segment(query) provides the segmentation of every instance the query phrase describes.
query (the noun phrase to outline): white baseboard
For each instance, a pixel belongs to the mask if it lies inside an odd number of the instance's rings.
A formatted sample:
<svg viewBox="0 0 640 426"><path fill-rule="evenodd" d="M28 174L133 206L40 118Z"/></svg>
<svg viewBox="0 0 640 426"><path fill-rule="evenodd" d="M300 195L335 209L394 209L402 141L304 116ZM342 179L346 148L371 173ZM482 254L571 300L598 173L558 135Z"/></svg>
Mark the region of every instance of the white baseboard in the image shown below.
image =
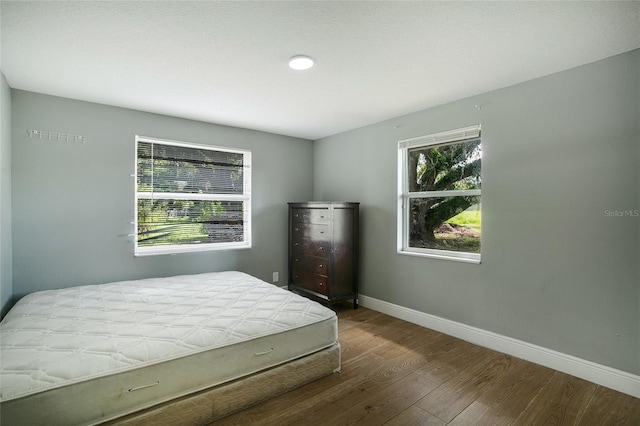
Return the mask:
<svg viewBox="0 0 640 426"><path fill-rule="evenodd" d="M559 352L505 336L467 325L362 295L359 295L359 304L364 307L461 339L465 341L557 370L635 397L640 398L640 376L629 373Z"/></svg>

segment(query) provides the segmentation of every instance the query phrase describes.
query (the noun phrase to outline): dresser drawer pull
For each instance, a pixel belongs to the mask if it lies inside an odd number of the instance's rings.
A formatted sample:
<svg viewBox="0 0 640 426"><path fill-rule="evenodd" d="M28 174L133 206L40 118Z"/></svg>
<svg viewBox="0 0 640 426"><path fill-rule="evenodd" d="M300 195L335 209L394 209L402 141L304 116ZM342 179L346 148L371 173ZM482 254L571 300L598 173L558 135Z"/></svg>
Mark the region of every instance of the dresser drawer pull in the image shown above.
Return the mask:
<svg viewBox="0 0 640 426"><path fill-rule="evenodd" d="M323 268L323 265L321 264L319 264L319 268Z"/></svg>
<svg viewBox="0 0 640 426"><path fill-rule="evenodd" d="M258 356L265 355L274 351L274 348L270 348L269 350L262 352L260 352L254 353L254 356Z"/></svg>
<svg viewBox="0 0 640 426"><path fill-rule="evenodd" d="M320 281L319 286L322 287L323 285L322 281L321 283Z"/></svg>

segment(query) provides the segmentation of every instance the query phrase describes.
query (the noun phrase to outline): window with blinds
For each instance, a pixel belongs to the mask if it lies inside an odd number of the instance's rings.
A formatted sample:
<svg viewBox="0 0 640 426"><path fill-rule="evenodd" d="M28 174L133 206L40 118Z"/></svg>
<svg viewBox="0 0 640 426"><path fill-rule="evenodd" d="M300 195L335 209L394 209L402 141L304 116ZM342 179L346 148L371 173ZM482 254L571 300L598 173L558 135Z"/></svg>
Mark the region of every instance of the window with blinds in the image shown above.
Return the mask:
<svg viewBox="0 0 640 426"><path fill-rule="evenodd" d="M251 246L251 152L246 150L207 146L136 136L135 255L139 256L225 249L247 248Z"/></svg>
<svg viewBox="0 0 640 426"><path fill-rule="evenodd" d="M399 141L398 146L398 253L475 263L481 263L481 177L482 147L480 135L480 124L460 129Z"/></svg>

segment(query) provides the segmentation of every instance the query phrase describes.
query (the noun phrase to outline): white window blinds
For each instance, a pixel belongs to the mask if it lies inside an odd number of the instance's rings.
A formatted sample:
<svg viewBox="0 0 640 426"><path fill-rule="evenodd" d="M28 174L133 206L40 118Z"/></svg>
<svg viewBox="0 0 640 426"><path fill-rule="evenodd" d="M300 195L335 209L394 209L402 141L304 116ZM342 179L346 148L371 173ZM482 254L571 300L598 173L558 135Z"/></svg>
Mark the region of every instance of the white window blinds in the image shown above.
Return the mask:
<svg viewBox="0 0 640 426"><path fill-rule="evenodd" d="M221 249L244 248L251 246L251 199L250 195L251 177L251 155L250 151L154 139L137 136L136 141L136 227L135 256Z"/></svg>

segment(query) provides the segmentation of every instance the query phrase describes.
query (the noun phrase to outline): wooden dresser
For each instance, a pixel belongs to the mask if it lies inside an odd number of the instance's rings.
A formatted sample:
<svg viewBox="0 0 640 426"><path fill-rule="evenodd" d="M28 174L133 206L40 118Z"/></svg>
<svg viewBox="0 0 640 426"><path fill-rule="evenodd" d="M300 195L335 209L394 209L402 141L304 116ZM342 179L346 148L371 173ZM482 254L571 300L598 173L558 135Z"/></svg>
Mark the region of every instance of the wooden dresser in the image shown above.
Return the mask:
<svg viewBox="0 0 640 426"><path fill-rule="evenodd" d="M354 310L358 305L358 245L359 203L345 202L306 202L302 203L289 203L289 257L288 286L290 290L320 301L332 303L344 300L353 300Z"/></svg>

